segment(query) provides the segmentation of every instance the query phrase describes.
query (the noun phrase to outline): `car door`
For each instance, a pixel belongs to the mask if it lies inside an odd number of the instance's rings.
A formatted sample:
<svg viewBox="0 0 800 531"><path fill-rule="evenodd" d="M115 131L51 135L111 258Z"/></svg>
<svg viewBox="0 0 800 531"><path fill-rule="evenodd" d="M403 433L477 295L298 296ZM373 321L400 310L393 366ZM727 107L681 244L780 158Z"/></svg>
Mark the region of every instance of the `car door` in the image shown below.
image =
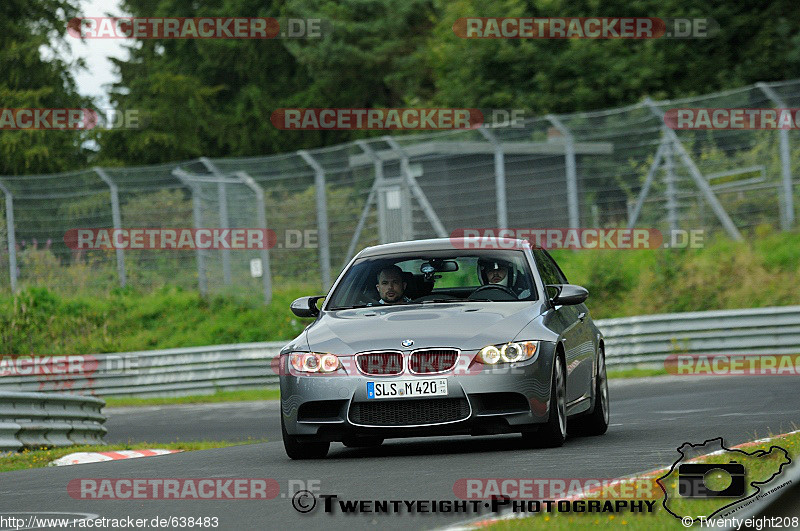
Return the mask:
<svg viewBox="0 0 800 531"><path fill-rule="evenodd" d="M562 337L562 342L565 352L567 379L567 404L572 403L583 398L590 396L593 355L594 350L590 327L584 320L587 315L587 310L584 304L578 305L561 305L551 309L552 315L550 321L552 325L557 326ZM540 273L545 284L567 284L568 280L552 258L546 251L538 249L533 251ZM548 296L553 296L553 291L549 290Z"/></svg>

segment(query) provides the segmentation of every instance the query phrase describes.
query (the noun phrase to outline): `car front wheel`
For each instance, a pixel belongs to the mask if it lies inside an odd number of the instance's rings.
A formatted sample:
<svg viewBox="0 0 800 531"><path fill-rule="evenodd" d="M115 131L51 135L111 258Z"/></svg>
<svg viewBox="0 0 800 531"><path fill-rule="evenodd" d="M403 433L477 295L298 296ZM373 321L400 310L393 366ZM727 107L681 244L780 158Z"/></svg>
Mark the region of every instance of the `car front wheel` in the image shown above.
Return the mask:
<svg viewBox="0 0 800 531"><path fill-rule="evenodd" d="M286 430L282 413L281 420L282 436L285 450L287 455L292 459L298 460L309 459L318 459L323 458L327 455L330 446L330 442L321 442L317 441L311 442L301 442L295 437L288 434Z"/></svg>
<svg viewBox="0 0 800 531"><path fill-rule="evenodd" d="M566 439L567 431L566 398L566 381L563 362L558 355L554 360L553 376L551 380L551 392L548 422L535 431L523 432L523 441L526 447L540 448L545 447L561 447Z"/></svg>
<svg viewBox="0 0 800 531"><path fill-rule="evenodd" d="M605 363L605 358L604 351L601 349L598 356L598 360L595 390L595 400L593 411L588 415L575 419L570 422L570 434L585 436L600 435L604 434L608 430L610 416L608 382Z"/></svg>

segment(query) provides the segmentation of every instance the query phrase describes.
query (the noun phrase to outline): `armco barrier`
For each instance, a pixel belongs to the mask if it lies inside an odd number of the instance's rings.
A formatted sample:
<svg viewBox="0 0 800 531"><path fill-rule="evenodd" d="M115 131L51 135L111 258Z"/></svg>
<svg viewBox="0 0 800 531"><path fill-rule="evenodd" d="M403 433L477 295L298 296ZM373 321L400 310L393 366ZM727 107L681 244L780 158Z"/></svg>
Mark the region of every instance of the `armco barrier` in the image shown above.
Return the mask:
<svg viewBox="0 0 800 531"><path fill-rule="evenodd" d="M77 444L99 444L107 431L102 425L106 419L100 412L105 403L102 399L86 396L49 393L0 392L0 450L18 450L25 447L31 448L45 446L69 446Z"/></svg>
<svg viewBox="0 0 800 531"><path fill-rule="evenodd" d="M72 357L73 364L60 363L62 370L54 370L54 357L42 370L30 370L34 374L0 372L0 390L50 392L66 391L103 396L176 396L194 394L210 394L216 391L262 387L278 387L278 376L269 364L285 343L281 342L265 342ZM662 366L668 355L681 353L704 354L800 354L800 306L751 309L665 314L598 320L596 324L604 334L608 366L616 368L635 365ZM0 424L0 438L4 428Z"/></svg>
<svg viewBox="0 0 800 531"><path fill-rule="evenodd" d="M218 390L226 390L278 386L278 376L270 367L270 360L278 354L285 342L265 342L162 350L80 356L74 364L55 362L52 357L45 366L23 366L21 370L0 372L0 390L51 392L65 391L102 396L175 396L195 394L211 394Z"/></svg>
<svg viewBox="0 0 800 531"><path fill-rule="evenodd" d="M752 309L729 310L664 314L608 319L595 321L605 338L608 366L628 366L638 364L663 366L666 357L672 354L703 354L707 355L724 354L756 355L761 354L800 354L800 306L787 306Z"/></svg>

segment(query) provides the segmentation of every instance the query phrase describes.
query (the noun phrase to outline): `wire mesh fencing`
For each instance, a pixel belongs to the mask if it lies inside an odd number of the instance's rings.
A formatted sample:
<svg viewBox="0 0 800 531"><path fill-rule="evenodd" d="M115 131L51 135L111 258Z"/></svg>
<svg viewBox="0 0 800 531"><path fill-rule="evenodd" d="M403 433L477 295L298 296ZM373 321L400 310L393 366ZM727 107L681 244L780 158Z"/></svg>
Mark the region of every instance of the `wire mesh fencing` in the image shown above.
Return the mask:
<svg viewBox="0 0 800 531"><path fill-rule="evenodd" d="M463 228L585 228L644 227L673 232L699 229L741 240L754 232L795 229L800 188L800 136L796 128L721 127L685 129L668 127L665 116L679 109L794 109L800 108L800 79L752 86L672 101L652 101L599 111L537 117L506 125L430 133L381 136L329 147L261 157L202 159L139 167L96 168L51 175L0 176L0 289L15 290L32 284L62 291L109 290L123 285L148 290L171 284L209 294L239 294L269 302L274 285L298 282L317 285L323 293L358 249L379 243L446 236Z"/></svg>

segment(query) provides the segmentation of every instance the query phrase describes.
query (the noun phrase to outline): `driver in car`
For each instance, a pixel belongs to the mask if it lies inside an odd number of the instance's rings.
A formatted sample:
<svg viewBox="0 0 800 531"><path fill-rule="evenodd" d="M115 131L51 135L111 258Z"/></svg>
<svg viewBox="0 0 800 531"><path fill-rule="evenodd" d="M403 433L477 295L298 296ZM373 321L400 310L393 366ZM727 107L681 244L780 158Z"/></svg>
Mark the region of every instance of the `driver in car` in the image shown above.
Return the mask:
<svg viewBox="0 0 800 531"><path fill-rule="evenodd" d="M481 272L481 280L483 284L496 284L509 287L509 267L507 263L503 261L494 259L487 259L481 258L478 262Z"/></svg>
<svg viewBox="0 0 800 531"><path fill-rule="evenodd" d="M530 296L530 290L526 289L520 293L518 288L515 285L515 271L511 265L505 261L492 258L482 258L478 260L478 265L480 273L479 277L482 285L495 285L502 286L508 289L520 299Z"/></svg>
<svg viewBox="0 0 800 531"><path fill-rule="evenodd" d="M378 273L377 278L378 282L376 286L381 298L378 302L380 304L389 304L406 303L411 302L411 299L405 296L404 293L407 285L403 280L403 273L401 268L395 265L391 265L381 269Z"/></svg>

